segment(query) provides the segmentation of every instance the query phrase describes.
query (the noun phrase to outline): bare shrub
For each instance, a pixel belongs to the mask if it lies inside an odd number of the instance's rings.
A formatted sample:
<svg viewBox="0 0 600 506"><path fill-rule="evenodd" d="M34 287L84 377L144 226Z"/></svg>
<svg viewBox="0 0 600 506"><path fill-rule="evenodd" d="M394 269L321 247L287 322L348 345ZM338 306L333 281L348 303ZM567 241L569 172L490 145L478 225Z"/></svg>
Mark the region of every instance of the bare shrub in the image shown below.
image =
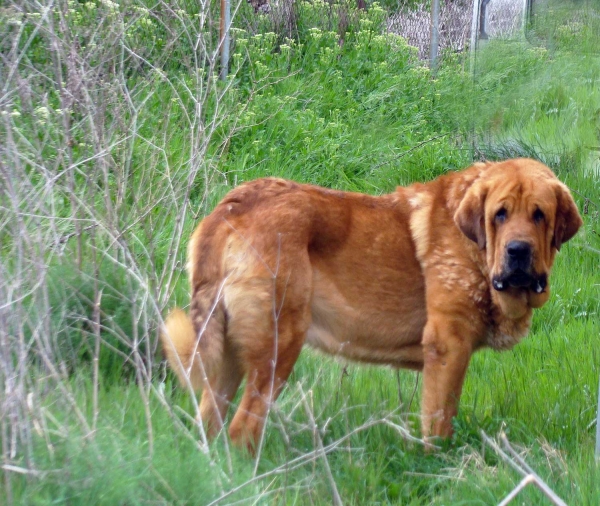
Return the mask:
<svg viewBox="0 0 600 506"><path fill-rule="evenodd" d="M231 82L217 82L218 41L207 3L159 2L150 7L138 0L117 4L109 0L83 3L61 0L44 5L28 0L6 2L0 21L0 246L0 413L3 465L35 470L31 433L42 435L53 410L68 413L90 435L98 422L98 383L126 375L137 381L142 397L152 395L151 379L156 367L156 337L164 307L171 300L183 267L183 238L206 207L210 190L220 176L215 168L219 153L230 134L226 122L231 105L227 100ZM76 368L91 368L94 407L91 418L80 410L70 379ZM61 392L50 408L44 404L48 392ZM152 442L152 429L148 413L148 434ZM6 474L6 487L10 494L10 473Z"/></svg>

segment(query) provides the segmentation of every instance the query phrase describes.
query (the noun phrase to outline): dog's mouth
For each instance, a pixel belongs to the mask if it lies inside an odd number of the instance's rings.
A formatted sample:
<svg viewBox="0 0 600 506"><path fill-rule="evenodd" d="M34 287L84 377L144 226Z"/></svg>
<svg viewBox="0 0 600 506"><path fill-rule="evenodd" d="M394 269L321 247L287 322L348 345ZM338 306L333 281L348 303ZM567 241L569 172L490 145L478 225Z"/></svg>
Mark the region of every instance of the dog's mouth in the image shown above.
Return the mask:
<svg viewBox="0 0 600 506"><path fill-rule="evenodd" d="M547 274L541 274L529 273L519 269L517 269L510 272L506 272L493 277L492 282L493 288L497 291L501 292L511 288L529 289L539 294L545 291L547 284Z"/></svg>

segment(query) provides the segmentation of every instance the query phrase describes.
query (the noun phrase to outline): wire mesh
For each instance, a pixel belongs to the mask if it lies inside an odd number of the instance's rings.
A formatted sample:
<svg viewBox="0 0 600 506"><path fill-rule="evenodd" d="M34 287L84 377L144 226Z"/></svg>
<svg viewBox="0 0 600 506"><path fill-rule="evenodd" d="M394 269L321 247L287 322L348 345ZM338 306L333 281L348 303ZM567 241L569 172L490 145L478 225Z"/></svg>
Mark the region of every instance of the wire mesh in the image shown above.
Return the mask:
<svg viewBox="0 0 600 506"><path fill-rule="evenodd" d="M388 31L404 36L410 44L418 49L419 58L426 59L429 55L431 35L431 14L430 9L422 4L416 5L412 2L402 1L397 12L388 18ZM454 51L462 51L467 47L470 36L470 30L472 10L472 1L457 1L455 2L443 2L440 6L439 47L440 51L447 49Z"/></svg>
<svg viewBox="0 0 600 506"><path fill-rule="evenodd" d="M487 3L485 10L486 21L482 33L481 25L478 38L484 38L483 32L490 38L496 38L513 37L519 34L523 28L524 10L524 4L523 0L492 0Z"/></svg>
<svg viewBox="0 0 600 506"><path fill-rule="evenodd" d="M440 8L439 39L440 54L447 50L458 52L468 49L470 45L474 6L471 0L449 0L441 3ZM389 31L404 36L410 44L418 49L419 58L426 59L429 55L431 39L431 13L429 7L422 4L416 5L409 0L400 1L398 11L389 17L387 26ZM523 25L524 5L523 0L484 0L481 4L482 15L476 24L478 28L478 38L482 39L513 36L521 30Z"/></svg>

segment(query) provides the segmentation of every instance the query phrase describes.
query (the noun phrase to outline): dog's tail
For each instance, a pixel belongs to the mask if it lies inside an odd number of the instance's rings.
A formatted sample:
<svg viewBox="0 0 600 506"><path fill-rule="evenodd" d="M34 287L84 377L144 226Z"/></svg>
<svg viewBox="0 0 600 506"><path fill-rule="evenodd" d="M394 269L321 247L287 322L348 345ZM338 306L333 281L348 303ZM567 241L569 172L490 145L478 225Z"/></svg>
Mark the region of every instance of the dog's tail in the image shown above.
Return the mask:
<svg viewBox="0 0 600 506"><path fill-rule="evenodd" d="M162 346L168 362L170 366L177 376L182 386L184 387L190 384L195 391L199 390L202 386L203 382L203 377L202 364L200 361L199 348L197 336L194 326L191 319L183 310L176 308L170 313L165 322L165 330L160 335Z"/></svg>
<svg viewBox="0 0 600 506"><path fill-rule="evenodd" d="M230 229L217 226L222 222L217 215L217 219L205 219L193 234L188 247L188 273L193 289L189 315L181 309L174 309L165 320L165 331L161 333L162 346L169 364L184 387L191 385L196 391L204 386L204 382L213 378L221 368L224 355L226 334L226 312L221 296L224 283L224 276L221 259ZM203 248L199 246L203 236L211 239L205 239Z"/></svg>

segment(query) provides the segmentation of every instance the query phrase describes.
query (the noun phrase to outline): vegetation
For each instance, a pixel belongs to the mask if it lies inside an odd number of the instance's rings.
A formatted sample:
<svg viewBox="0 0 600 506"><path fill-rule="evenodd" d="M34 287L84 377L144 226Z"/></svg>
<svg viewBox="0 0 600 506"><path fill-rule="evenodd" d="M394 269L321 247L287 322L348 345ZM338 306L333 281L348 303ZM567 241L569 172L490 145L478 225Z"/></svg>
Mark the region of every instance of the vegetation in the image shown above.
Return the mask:
<svg viewBox="0 0 600 506"><path fill-rule="evenodd" d="M23 0L3 3L0 19L0 437L2 449L0 496L7 504L234 504L329 504L335 487L345 504L497 504L521 478L482 443L480 428L493 437L503 430L529 463L568 504L600 504L600 471L592 456L600 359L596 343L600 330L600 167L598 156L600 85L600 55L588 50L591 30L553 25L552 33L563 34L559 44L546 44L539 23L530 41L492 41L478 53L473 74L462 55L446 55L434 76L402 38L382 32L386 13L375 3L364 12L344 3L296 2L293 12L255 16L244 2L235 8L231 70L227 81L218 81L217 21L208 2L58 1L51 10L40 10L38 3ZM419 376L409 372L345 364L306 349L270 417L265 440L255 461L230 447L224 435L207 447L202 429L193 422L196 400L176 386L157 349L157 331L168 308L190 301L184 269L186 241L197 222L237 183L270 174L374 195L469 165L474 159L531 156L546 162L571 187L585 219L584 230L561 250L552 276L553 299L535 314L532 334L511 353L479 352L468 373L454 439L440 452L428 454L407 435L418 436ZM526 504L545 504L539 490L529 487L518 497Z"/></svg>

